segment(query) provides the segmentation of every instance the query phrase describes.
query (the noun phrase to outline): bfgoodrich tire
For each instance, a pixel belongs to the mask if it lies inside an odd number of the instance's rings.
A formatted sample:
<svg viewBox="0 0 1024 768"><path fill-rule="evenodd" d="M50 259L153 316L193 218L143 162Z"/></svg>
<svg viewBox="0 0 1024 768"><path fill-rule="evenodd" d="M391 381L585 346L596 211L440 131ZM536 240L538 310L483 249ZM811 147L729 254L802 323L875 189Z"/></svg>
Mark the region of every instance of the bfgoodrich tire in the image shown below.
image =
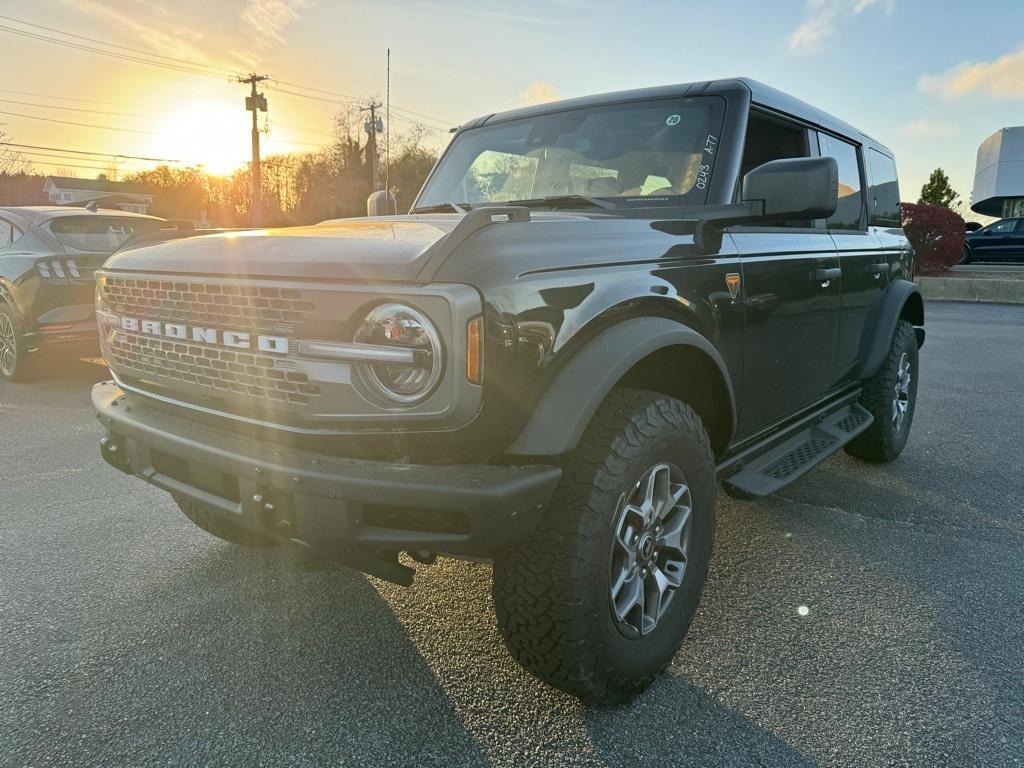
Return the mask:
<svg viewBox="0 0 1024 768"><path fill-rule="evenodd" d="M642 690L666 667L679 648L693 618L704 586L714 541L715 470L709 438L697 414L686 404L661 394L625 388L614 390L596 413L577 450L568 457L551 508L531 540L496 559L493 590L499 629L514 659L538 678L584 700L601 703L620 703Z"/></svg>
<svg viewBox="0 0 1024 768"><path fill-rule="evenodd" d="M875 417L872 426L844 447L848 454L872 462L891 462L901 453L908 439L915 410L919 371L917 339L913 326L905 320L899 320L888 353L877 372L864 382L860 402Z"/></svg>
<svg viewBox="0 0 1024 768"><path fill-rule="evenodd" d="M250 547L263 548L275 546L276 542L272 539L249 531L224 518L223 514L201 503L183 496L174 495L174 500L185 515L190 520L196 525L211 535L231 543Z"/></svg>

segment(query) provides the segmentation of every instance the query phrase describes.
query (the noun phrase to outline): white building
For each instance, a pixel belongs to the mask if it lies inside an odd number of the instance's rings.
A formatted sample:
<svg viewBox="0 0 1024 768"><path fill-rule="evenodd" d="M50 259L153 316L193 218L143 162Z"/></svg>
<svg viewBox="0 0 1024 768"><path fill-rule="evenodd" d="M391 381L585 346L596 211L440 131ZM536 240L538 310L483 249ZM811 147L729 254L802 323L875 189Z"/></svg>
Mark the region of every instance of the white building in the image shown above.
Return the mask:
<svg viewBox="0 0 1024 768"><path fill-rule="evenodd" d="M86 179L52 176L48 176L44 182L43 189L52 203L60 205L83 206L90 202L95 202L102 208L115 208L129 212L145 214L153 203L154 195L152 190L145 185L96 179Z"/></svg>
<svg viewBox="0 0 1024 768"><path fill-rule="evenodd" d="M971 197L971 209L978 213L999 218L1018 217L1024 216L1024 126L1001 128L984 141L978 149L974 185Z"/></svg>

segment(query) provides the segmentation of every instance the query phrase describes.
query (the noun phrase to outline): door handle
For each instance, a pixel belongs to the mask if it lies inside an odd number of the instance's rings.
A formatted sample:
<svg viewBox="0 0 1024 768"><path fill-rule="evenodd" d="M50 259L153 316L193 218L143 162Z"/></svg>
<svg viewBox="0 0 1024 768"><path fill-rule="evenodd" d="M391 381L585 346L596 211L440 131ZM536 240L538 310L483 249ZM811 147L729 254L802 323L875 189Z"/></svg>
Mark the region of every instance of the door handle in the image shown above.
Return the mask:
<svg viewBox="0 0 1024 768"><path fill-rule="evenodd" d="M842 272L841 268L818 268L813 274L813 280L816 282L830 281L834 279L840 279L842 276Z"/></svg>
<svg viewBox="0 0 1024 768"><path fill-rule="evenodd" d="M890 266L888 262L879 262L868 265L865 269L866 273L877 275L890 271Z"/></svg>

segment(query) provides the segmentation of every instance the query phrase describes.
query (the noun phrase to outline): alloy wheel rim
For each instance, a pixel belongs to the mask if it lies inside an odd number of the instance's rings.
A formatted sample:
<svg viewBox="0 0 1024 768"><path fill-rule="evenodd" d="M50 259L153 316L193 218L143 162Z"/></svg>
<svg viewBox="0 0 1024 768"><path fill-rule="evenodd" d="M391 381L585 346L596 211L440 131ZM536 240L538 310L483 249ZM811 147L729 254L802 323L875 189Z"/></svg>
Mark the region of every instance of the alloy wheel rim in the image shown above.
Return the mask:
<svg viewBox="0 0 1024 768"><path fill-rule="evenodd" d="M634 638L648 635L654 631L682 583L687 566L692 528L692 497L682 471L674 464L660 463L648 469L632 489L622 496L615 520L611 565L610 607L617 626L627 637Z"/></svg>
<svg viewBox="0 0 1024 768"><path fill-rule="evenodd" d="M17 365L17 344L15 332L13 325L9 317L5 313L0 313L0 370L6 375L12 375Z"/></svg>
<svg viewBox="0 0 1024 768"><path fill-rule="evenodd" d="M912 369L908 353L903 353L899 363L894 389L894 398L892 404L892 423L895 431L899 432L902 428L909 408L910 390Z"/></svg>

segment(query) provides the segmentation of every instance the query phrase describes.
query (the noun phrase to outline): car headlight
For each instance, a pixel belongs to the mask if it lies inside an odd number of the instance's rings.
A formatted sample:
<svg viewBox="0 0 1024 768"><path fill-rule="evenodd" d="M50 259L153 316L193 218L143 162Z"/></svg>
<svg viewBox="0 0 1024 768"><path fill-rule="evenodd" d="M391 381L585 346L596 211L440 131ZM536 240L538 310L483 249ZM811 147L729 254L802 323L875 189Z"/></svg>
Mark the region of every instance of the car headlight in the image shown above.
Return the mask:
<svg viewBox="0 0 1024 768"><path fill-rule="evenodd" d="M356 343L395 349L394 360L378 360L359 363L359 369L365 382L378 394L393 402L407 404L418 402L431 393L441 377L443 369L443 354L440 336L429 320L416 309L403 304L390 303L376 306L363 321L353 339Z"/></svg>

